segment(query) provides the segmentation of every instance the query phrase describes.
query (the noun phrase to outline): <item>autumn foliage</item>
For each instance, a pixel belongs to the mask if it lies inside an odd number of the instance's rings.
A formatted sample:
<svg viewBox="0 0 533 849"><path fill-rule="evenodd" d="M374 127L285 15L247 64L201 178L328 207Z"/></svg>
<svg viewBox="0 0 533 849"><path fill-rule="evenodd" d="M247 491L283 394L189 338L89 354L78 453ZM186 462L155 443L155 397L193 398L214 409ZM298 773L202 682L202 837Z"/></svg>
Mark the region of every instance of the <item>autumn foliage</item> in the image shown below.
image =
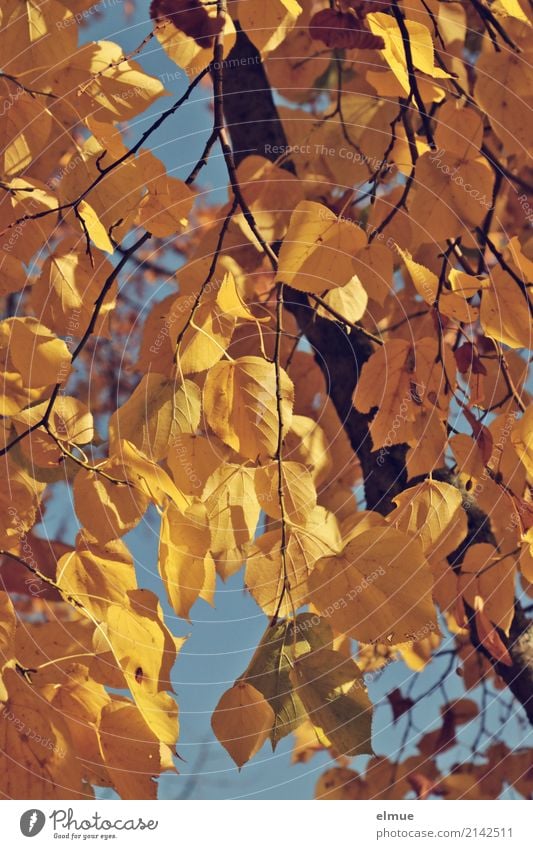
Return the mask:
<svg viewBox="0 0 533 849"><path fill-rule="evenodd" d="M216 604L217 586L237 573L264 617L264 635L238 678L213 707L212 731L240 769L259 751L293 734L295 763L327 750L332 766L317 780L317 798L498 798L507 783L526 798L533 792L531 750L490 726L490 711L516 713L519 737L533 720L533 498L533 410L527 384L531 334L533 261L529 111L533 105L531 10L526 0L265 1L152 0L139 46L128 55L117 42L87 40L84 15L92 0L3 1L0 8L0 283L1 439L0 616L0 794L15 799L93 798L95 788L113 788L123 799L156 798L158 776L175 770L180 721L170 676L184 642L164 619L162 599L186 622L197 605ZM187 106L200 89L206 102L204 138L190 133L191 164L165 166L151 138L160 127L187 127ZM127 534L149 515L158 529L159 594L142 587ZM142 69L147 45L181 71L179 96L173 101L161 80ZM391 724L407 723L406 739L387 754L374 741L377 710L389 711ZM392 686L383 705L373 703L370 683L401 662L410 672L407 686ZM49 532L58 503L76 519L77 539ZM202 181L216 156L225 197L214 204ZM470 756L448 759L466 726L474 730ZM416 728L412 710L426 698L428 730ZM462 694L446 695L451 678Z"/></svg>

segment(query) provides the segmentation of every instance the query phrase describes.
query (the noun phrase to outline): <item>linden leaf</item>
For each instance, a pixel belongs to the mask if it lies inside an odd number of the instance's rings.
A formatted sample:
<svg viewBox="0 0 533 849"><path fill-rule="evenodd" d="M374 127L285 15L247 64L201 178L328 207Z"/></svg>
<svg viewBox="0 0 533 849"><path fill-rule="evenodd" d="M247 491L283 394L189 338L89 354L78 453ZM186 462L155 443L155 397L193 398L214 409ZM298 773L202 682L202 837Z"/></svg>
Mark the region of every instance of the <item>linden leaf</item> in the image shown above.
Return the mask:
<svg viewBox="0 0 533 849"><path fill-rule="evenodd" d="M207 480L202 495L202 500L206 507L211 536L210 549L216 561L218 569L224 579L228 577L241 567L244 557L244 551L254 536L256 531L261 509L255 492L253 470L236 464L224 463L215 470Z"/></svg>
<svg viewBox="0 0 533 849"><path fill-rule="evenodd" d="M526 299L521 296L516 281L504 269L499 266L492 270L488 287L484 289L482 295L480 313L480 321L486 335L513 348L529 348L531 344L531 302L529 308Z"/></svg>
<svg viewBox="0 0 533 849"><path fill-rule="evenodd" d="M193 505L189 510L182 514L173 504L169 504L162 516L159 549L159 569L166 588L169 601L177 615L190 620L190 609L199 597L212 604L215 590L215 564L209 551L210 545L210 537L205 508L200 504Z"/></svg>
<svg viewBox="0 0 533 849"><path fill-rule="evenodd" d="M304 721L306 714L301 700L293 688L290 675L295 659L306 652L332 644L332 633L328 625L316 615L305 613L297 616L293 621L287 620L278 621L275 625L269 624L241 680L251 684L261 693L274 710L275 718L270 734L273 751L280 740L293 731Z"/></svg>
<svg viewBox="0 0 533 849"><path fill-rule="evenodd" d="M82 200L77 207L77 216L82 222L84 228L88 233L91 239L98 248L108 253L113 253L114 249L106 229L103 225L95 211L86 201Z"/></svg>
<svg viewBox="0 0 533 849"><path fill-rule="evenodd" d="M52 116L45 108L44 101L33 97L22 88L6 77L1 77L0 82L0 101L3 105L0 133L0 149L2 153L0 159L0 173L9 179L29 168L33 160L38 158L42 150L42 139L47 137L52 127Z"/></svg>
<svg viewBox="0 0 533 849"><path fill-rule="evenodd" d="M260 53L267 53L277 48L286 37L294 25L298 17L302 12L302 8L296 0L273 0L266 4L260 0L247 0L247 2L240 4L238 13L239 23L242 28L247 34Z"/></svg>
<svg viewBox="0 0 533 849"><path fill-rule="evenodd" d="M11 336L10 341L10 355L15 367L20 374L25 386L32 387L43 387L64 382L70 374L71 368L71 356L65 342L57 337L46 327L33 318L17 318L10 321Z"/></svg>
<svg viewBox="0 0 533 849"><path fill-rule="evenodd" d="M154 372L142 376L141 381L129 398L111 417L109 424L110 450L117 450L120 440L126 439L153 460L160 460L167 454L170 443L182 433L193 433L200 425L200 415L201 395L199 387L191 380L179 381Z"/></svg>
<svg viewBox="0 0 533 849"><path fill-rule="evenodd" d="M366 238L363 231L349 222L339 219L333 212L323 205L309 201L302 201L294 211L279 255L278 282L286 283L301 291L320 294L326 290L348 284L355 274L354 255L366 245Z"/></svg>
<svg viewBox="0 0 533 849"><path fill-rule="evenodd" d="M126 546L119 540L112 540L104 544L92 543L80 535L75 550L62 556L57 564L56 582L63 591L73 596L83 604L84 608L90 611L97 620L105 619L107 609L112 603L121 603L128 591L137 588L137 584L133 560Z"/></svg>
<svg viewBox="0 0 533 849"><path fill-rule="evenodd" d="M415 412L410 402L413 396L415 356L412 344L402 339L392 339L379 348L364 365L353 395L354 407L364 413L368 413L375 407L379 408L370 425L370 431L374 448L380 448L388 440L393 444L409 441L411 434L410 423L415 420Z"/></svg>
<svg viewBox="0 0 533 849"><path fill-rule="evenodd" d="M284 506L284 514L288 521L298 524L303 524L316 505L317 497L311 474L304 465L289 460L282 463L281 483ZM271 463L266 466L257 468L255 474L255 485L258 501L265 513L272 518L281 519L280 496L280 477L277 463Z"/></svg>
<svg viewBox="0 0 533 849"><path fill-rule="evenodd" d="M341 554L319 560L309 578L309 596L322 616L329 616L335 629L363 642L378 642L392 645L421 638L437 630L436 613L431 597L432 577L419 542L406 534L392 528L382 529L378 527L361 533L349 542Z"/></svg>
<svg viewBox="0 0 533 849"><path fill-rule="evenodd" d="M44 695L12 669L5 669L4 682L8 697L0 712L0 790L5 798L55 800L64 799L66 794L72 800L92 798L94 793L85 785L83 766L75 756L67 726L60 713L49 704Z"/></svg>
<svg viewBox="0 0 533 849"><path fill-rule="evenodd" d="M176 702L165 690L169 688L168 676L176 655L176 643L162 622L160 609L156 597L147 590L131 590L127 592L128 607L123 604L111 604L106 611L106 622L95 631L94 650L107 663L106 656L114 658L136 703L146 723L158 739L170 746L175 744L179 733L178 710Z"/></svg>
<svg viewBox="0 0 533 849"><path fill-rule="evenodd" d="M511 433L511 440L518 456L528 471L529 475L533 475L533 406L529 406L520 419L515 423Z"/></svg>
<svg viewBox="0 0 533 849"><path fill-rule="evenodd" d="M460 490L452 485L428 479L416 487L407 489L393 499L397 507L388 517L391 524L400 531L411 535L421 543L424 554L427 559L441 560L458 548L468 531L467 515L463 507L463 500Z"/></svg>
<svg viewBox="0 0 533 849"><path fill-rule="evenodd" d="M148 507L149 499L145 493L123 482L124 478L119 478L120 470L109 463L105 465L106 473L112 473L115 469L120 483L115 483L97 472L81 469L74 480L73 487L74 504L78 518L89 533L102 544L121 536L138 524Z"/></svg>
<svg viewBox="0 0 533 849"><path fill-rule="evenodd" d="M217 364L209 371L204 385L203 398L204 413L210 427L224 442L244 456L254 460L258 455L274 455L278 440L278 416L276 402L276 365L254 356L247 356L231 362L225 360ZM284 434L290 428L294 395L294 386L285 371L281 370L280 380L281 412Z"/></svg>
<svg viewBox="0 0 533 849"><path fill-rule="evenodd" d="M515 555L511 553L507 557L496 550L493 546L486 543L482 543L469 546L461 565L459 584L459 590L467 602L474 608L478 597L483 599L483 611L490 621L508 635L515 612L515 589L516 567Z"/></svg>
<svg viewBox="0 0 533 849"><path fill-rule="evenodd" d="M328 739L338 754L350 757L362 754L373 754L371 739L372 706L368 697L361 672L354 661L328 648L321 648L298 657L290 677L296 692L303 702L310 720Z"/></svg>
<svg viewBox="0 0 533 849"><path fill-rule="evenodd" d="M157 796L157 785L154 779L168 766L163 760L160 741L147 724L136 706L128 702L115 700L102 709L98 730L99 741L105 766L116 790L124 800L148 799L155 800Z"/></svg>
<svg viewBox="0 0 533 849"><path fill-rule="evenodd" d="M240 769L248 761L259 751L268 737L275 718L273 709L257 689L250 684L239 680L234 686L225 692L219 701L212 716L211 724L214 734Z"/></svg>
<svg viewBox="0 0 533 849"><path fill-rule="evenodd" d="M257 539L248 554L245 576L245 583L257 603L269 617L274 615L289 616L309 600L309 581L318 560L328 554L336 554L341 548L340 537L336 517L321 507L317 507L308 518L305 524L288 528L286 534L285 556L282 558L282 544L280 531L276 530L267 532Z"/></svg>
<svg viewBox="0 0 533 849"><path fill-rule="evenodd" d="M475 321L478 315L478 310L466 302L464 298L440 286L438 277L426 268L418 263L414 262L408 252L399 250L417 291L428 304L432 306L436 305L438 299L438 309L445 315L460 321L471 323Z"/></svg>

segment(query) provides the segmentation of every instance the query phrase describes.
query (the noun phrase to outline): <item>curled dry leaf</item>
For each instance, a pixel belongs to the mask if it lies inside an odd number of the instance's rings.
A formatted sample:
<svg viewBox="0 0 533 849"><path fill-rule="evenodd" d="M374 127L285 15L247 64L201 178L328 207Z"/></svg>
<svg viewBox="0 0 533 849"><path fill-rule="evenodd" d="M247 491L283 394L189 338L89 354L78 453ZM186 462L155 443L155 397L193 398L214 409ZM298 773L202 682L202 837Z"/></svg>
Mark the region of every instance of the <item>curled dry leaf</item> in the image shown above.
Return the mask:
<svg viewBox="0 0 533 849"><path fill-rule="evenodd" d="M199 46L203 48L210 47L214 38L222 28L223 22L221 17L210 17L204 5L198 0L152 0L150 7L150 16L155 21L168 20L179 30L196 41Z"/></svg>

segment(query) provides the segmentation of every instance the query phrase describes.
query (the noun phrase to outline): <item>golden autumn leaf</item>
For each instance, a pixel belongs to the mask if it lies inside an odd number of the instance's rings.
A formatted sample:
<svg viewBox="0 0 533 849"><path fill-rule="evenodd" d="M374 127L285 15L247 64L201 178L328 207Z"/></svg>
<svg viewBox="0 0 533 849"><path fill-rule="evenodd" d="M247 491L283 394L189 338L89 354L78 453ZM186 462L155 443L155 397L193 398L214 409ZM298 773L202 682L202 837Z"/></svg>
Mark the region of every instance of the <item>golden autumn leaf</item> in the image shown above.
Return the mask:
<svg viewBox="0 0 533 849"><path fill-rule="evenodd" d="M129 590L126 594L127 604L111 604L107 609L105 623L95 631L94 646L96 656L102 656L103 663L108 663L107 657L115 661L126 683L145 722L158 739L170 746L175 744L179 733L178 708L175 700L165 691L169 688L168 675L176 656L176 645L162 621L156 598L148 590Z"/></svg>
<svg viewBox="0 0 533 849"><path fill-rule="evenodd" d="M200 389L192 380L179 381L154 372L144 376L126 403L112 415L109 425L111 445L118 448L121 440L127 440L154 460L161 460L166 454L171 443L183 433L194 433L200 422Z"/></svg>
<svg viewBox="0 0 533 849"><path fill-rule="evenodd" d="M162 516L159 547L159 568L172 607L179 616L189 619L190 609L199 597L213 604L216 574L214 561L210 552L210 537L206 511L204 506L200 504L192 505L185 513L181 513L173 504L169 504Z"/></svg>
<svg viewBox="0 0 533 849"><path fill-rule="evenodd" d="M348 222L341 220L328 208L315 202L303 201L294 210L280 253L277 280L286 283L299 290L319 294L326 290L347 285L355 274L353 255L366 245L366 239L362 230Z"/></svg>
<svg viewBox="0 0 533 849"><path fill-rule="evenodd" d="M98 728L99 742L106 768L114 787L123 799L156 799L157 786L154 780L166 766L161 751L161 743L143 719L138 709L131 703L115 700L103 708Z"/></svg>
<svg viewBox="0 0 533 849"><path fill-rule="evenodd" d="M258 501L265 513L272 518L277 519L281 518L281 512L279 500L280 483L282 488L284 500L284 514L291 523L303 524L316 505L316 493L311 475L304 465L291 461L282 462L280 482L280 471L277 463L271 463L256 470L254 481Z"/></svg>
<svg viewBox="0 0 533 849"><path fill-rule="evenodd" d="M349 542L341 554L319 560L309 578L310 599L322 615L329 617L335 629L367 643L378 642L391 645L421 638L438 629L435 609L431 598L432 578L420 543L404 533L391 528L377 528L361 533Z"/></svg>
<svg viewBox="0 0 533 849"><path fill-rule="evenodd" d="M252 41L261 53L271 52L286 38L302 11L302 6L295 0L275 0L267 5L258 0L250 0L239 7L239 23L244 30L249 33Z"/></svg>
<svg viewBox="0 0 533 849"><path fill-rule="evenodd" d="M12 798L39 799L62 799L67 792L72 799L93 798L93 791L83 783L83 770L81 764L73 755L72 744L68 729L60 713L49 704L43 694L37 691L14 670L7 669L3 676L7 696L0 712L0 763L2 767L1 785L4 796Z"/></svg>
<svg viewBox="0 0 533 849"><path fill-rule="evenodd" d="M514 425L511 434L511 439L516 452L518 456L528 471L529 475L533 475L533 406L529 406L522 416Z"/></svg>
<svg viewBox="0 0 533 849"><path fill-rule="evenodd" d="M458 548L467 533L467 516L463 506L463 499L460 491L452 485L429 479L416 487L407 489L394 499L397 508L390 514L389 520L394 527L403 532L414 536L421 544L426 559L440 560Z"/></svg>
<svg viewBox="0 0 533 849"><path fill-rule="evenodd" d="M225 692L219 701L212 716L212 728L217 738L240 769L255 754L260 750L267 738L274 721L274 712L271 707L255 687L242 681L237 681L233 687Z"/></svg>
<svg viewBox="0 0 533 849"><path fill-rule="evenodd" d="M293 685L304 705L310 720L328 739L339 755L354 756L361 754L372 754L371 733L372 707L368 697L361 673L356 663L337 652L327 648L321 648L315 651L305 654L298 658L290 674Z"/></svg>
<svg viewBox="0 0 533 849"><path fill-rule="evenodd" d="M77 543L76 549L60 558L57 564L56 583L66 592L78 599L99 621L105 619L109 605L121 602L128 591L136 589L137 585L132 558L126 546L119 540L111 540L103 544L91 543L80 534Z"/></svg>
<svg viewBox="0 0 533 849"><path fill-rule="evenodd" d="M221 440L244 456L253 459L260 455L273 456L277 445L279 424L277 420L276 366L259 358L251 357L242 357L235 361L222 361L211 368L204 385L203 398L204 413L210 427ZM286 372L282 371L280 384L282 425L284 433L291 427L294 387Z"/></svg>
<svg viewBox="0 0 533 849"><path fill-rule="evenodd" d="M76 214L82 225L84 232L86 231L96 247L108 253L113 253L113 246L110 240L109 235L92 206L83 199L77 208Z"/></svg>

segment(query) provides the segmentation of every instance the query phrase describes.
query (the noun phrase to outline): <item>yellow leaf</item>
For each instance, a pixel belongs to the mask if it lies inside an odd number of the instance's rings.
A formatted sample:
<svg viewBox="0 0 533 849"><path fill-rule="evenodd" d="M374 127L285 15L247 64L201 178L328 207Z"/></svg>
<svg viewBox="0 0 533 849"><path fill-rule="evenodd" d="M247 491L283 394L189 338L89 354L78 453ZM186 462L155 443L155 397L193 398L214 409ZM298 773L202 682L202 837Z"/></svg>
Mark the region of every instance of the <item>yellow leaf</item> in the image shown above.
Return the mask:
<svg viewBox="0 0 533 849"><path fill-rule="evenodd" d="M458 154L442 150L422 154L416 164L416 180L413 190L409 195L408 211L412 220L418 227L418 237L420 242L433 244L435 240L439 241L456 237L473 227L480 226L492 205L492 195L494 184L494 172L483 157L464 160Z"/></svg>
<svg viewBox="0 0 533 849"><path fill-rule="evenodd" d="M521 156L530 146L530 135L527 116L532 105L533 75L531 64L531 51L529 45L525 43L526 53L515 54L511 49L501 57L491 51L487 51L479 57L476 63L476 81L474 92L476 101L489 118L493 131L509 153Z"/></svg>
<svg viewBox="0 0 533 849"><path fill-rule="evenodd" d="M275 716L272 708L255 687L239 680L235 685L223 694L214 711L211 722L214 734L240 769L248 761L259 751L268 737L274 721Z"/></svg>
<svg viewBox="0 0 533 849"><path fill-rule="evenodd" d="M55 231L57 220L56 210L58 203L58 198L49 185L38 181L15 178L6 185L8 192L4 192L0 206L0 232L4 233L2 237L2 248L4 252L21 261L28 264L36 252L41 252Z"/></svg>
<svg viewBox="0 0 533 849"><path fill-rule="evenodd" d="M457 549L465 537L468 529L467 515L463 507L463 499L459 489L449 484L428 479L419 485L405 490L393 499L397 507L388 517L391 524L403 533L411 535L419 541L427 559L441 560Z"/></svg>
<svg viewBox="0 0 533 849"><path fill-rule="evenodd" d="M143 376L139 384L128 399L111 417L109 424L110 450L115 451L121 439L126 439L153 460L160 460L167 454L170 443L181 434L194 432L200 424L200 415L201 395L199 387L191 380L179 381L154 372L150 372Z"/></svg>
<svg viewBox="0 0 533 849"><path fill-rule="evenodd" d="M486 335L513 348L529 347L531 343L531 312L524 297L520 292L517 282L503 268L499 266L491 270L490 285L483 291L482 296L480 314L480 321Z"/></svg>
<svg viewBox="0 0 533 849"><path fill-rule="evenodd" d="M288 521L298 524L303 524L316 505L316 492L311 475L304 465L290 461L284 461L282 465L281 485L282 489L285 516ZM280 496L279 489L280 477L277 463L271 463L265 466L257 468L255 472L255 485L258 501L265 513L272 518L281 519Z"/></svg>
<svg viewBox="0 0 533 849"><path fill-rule="evenodd" d="M306 523L299 526L290 527L286 534L285 563L286 575L281 550L281 536L278 530L270 531L259 537L249 551L245 575L245 583L257 603L269 617L277 613L281 616L290 616L309 600L309 579L318 560L328 554L334 554L340 550L341 544L336 517L321 507L317 507L309 517Z"/></svg>
<svg viewBox="0 0 533 849"><path fill-rule="evenodd" d="M511 433L511 440L518 456L528 471L529 476L533 476L533 405L530 405L519 420L515 424Z"/></svg>
<svg viewBox="0 0 533 849"><path fill-rule="evenodd" d="M320 294L329 289L347 285L354 275L355 271L353 256L366 245L366 238L363 231L355 225L340 219L325 206L311 201L302 201L294 211L279 256L278 282L284 282L301 291Z"/></svg>
<svg viewBox="0 0 533 849"><path fill-rule="evenodd" d="M298 727L305 717L305 711L301 700L293 690L289 675L295 658L307 652L332 643L331 629L315 615L308 613L298 615L294 620L280 620L275 625L269 624L241 680L251 683L264 697L274 710L275 718L270 734L273 751L280 740Z"/></svg>
<svg viewBox="0 0 533 849"><path fill-rule="evenodd" d="M33 160L38 158L42 150L42 139L46 138L52 127L52 117L44 106L44 101L33 97L5 76L0 81L0 101L3 105L0 133L0 149L2 153L0 159L0 174L8 178L13 177L29 168Z"/></svg>
<svg viewBox="0 0 533 849"><path fill-rule="evenodd" d="M460 566L459 590L471 607L476 608L476 597L483 599L483 611L493 624L499 627L508 635L515 613L515 595L516 561L514 552L506 556L493 546L485 543L470 545Z"/></svg>
<svg viewBox="0 0 533 849"><path fill-rule="evenodd" d="M56 583L66 592L81 602L86 609L90 611L97 620L104 620L109 605L121 603L129 590L136 589L137 585L133 560L126 546L119 540L111 540L105 544L91 543L80 534L75 550L62 556L57 564Z"/></svg>
<svg viewBox="0 0 533 849"><path fill-rule="evenodd" d="M56 442L57 439L66 444L81 445L91 442L94 437L94 425L92 415L82 402L71 396L59 395L56 399L47 425L51 435L41 427L31 432L20 444L20 450L31 464L51 468L56 467L62 460L62 453ZM48 408L49 402L45 401L23 410L12 418L18 433L25 432L28 428L35 425L42 420Z"/></svg>
<svg viewBox="0 0 533 849"><path fill-rule="evenodd" d="M483 611L493 624L499 627L508 635L515 612L515 592L516 562L514 552L507 557L487 542L469 546L460 568L459 591L472 608L476 608L476 597L483 599Z"/></svg>
<svg viewBox="0 0 533 849"><path fill-rule="evenodd" d="M384 58L401 85L405 94L409 93L410 89L404 45L401 31L395 18L390 15L378 12L373 12L366 17L371 32L384 38L385 48L381 51ZM433 77L440 78L450 76L434 65L434 49L432 37L427 27L421 23L406 19L405 24L409 37L413 64L415 68Z"/></svg>
<svg viewBox="0 0 533 849"><path fill-rule="evenodd" d="M109 253L113 253L114 249L106 229L103 225L95 211L86 201L82 200L79 204L77 208L78 215L81 220L91 239L98 248Z"/></svg>
<svg viewBox="0 0 533 849"><path fill-rule="evenodd" d="M177 615L190 620L189 611L199 597L212 604L215 590L215 564L209 552L210 542L209 526L206 520L206 510L202 504L193 505L186 513L181 513L173 504L169 504L162 516L159 547L159 569L166 588L169 601Z"/></svg>
<svg viewBox="0 0 533 849"><path fill-rule="evenodd" d="M243 561L245 548L254 537L260 514L260 506L255 492L253 470L236 464L224 463L207 480L202 496L202 500L206 507L211 535L210 549L217 563L217 567L225 579L239 569Z"/></svg>
<svg viewBox="0 0 533 849"><path fill-rule="evenodd" d="M45 260L40 276L31 289L31 304L34 311L43 323L54 328L57 333L73 337L81 337L89 325L94 309L94 304L106 280L112 272L112 267L108 260L95 249L92 254L95 265L93 267L84 247L80 249L79 240L65 239L57 247L51 256ZM94 332L100 337L109 335L109 313L114 309L118 283L114 281L105 298L96 323Z"/></svg>
<svg viewBox="0 0 533 849"><path fill-rule="evenodd" d="M58 710L54 709L37 689L11 668L4 671L4 680L8 697L0 712L0 791L4 798L45 800L93 798L93 791L83 782L84 774L82 764L75 756L67 726Z"/></svg>
<svg viewBox="0 0 533 849"><path fill-rule="evenodd" d="M149 458L128 440L121 439L117 449L117 456L111 460L109 468L116 469L117 476L125 477L139 492L143 493L156 504L162 506L167 498L174 502L179 509L186 509L188 505L188 500L176 486L164 469Z"/></svg>
<svg viewBox="0 0 533 849"><path fill-rule="evenodd" d="M415 356L411 343L401 339L394 339L387 342L376 351L364 365L353 395L354 406L361 412L368 413L375 407L379 408L371 423L370 428L374 450L381 447L389 440L390 445L409 441L411 434L411 424L415 418L414 408L410 402L413 396L413 387L416 387L414 370L415 364Z"/></svg>
<svg viewBox="0 0 533 849"><path fill-rule="evenodd" d="M390 645L420 639L437 630L435 609L431 597L432 577L420 543L411 537L392 528L383 529L378 527L360 534L351 540L340 555L319 560L309 578L310 599L323 617L330 618L335 629L363 642L378 642Z"/></svg>
<svg viewBox="0 0 533 849"><path fill-rule="evenodd" d="M115 700L102 709L98 732L102 756L114 787L122 799L136 800L141 799L155 800L157 796L157 785L154 780L165 768L161 755L161 743L145 721L136 706L126 701Z"/></svg>
<svg viewBox="0 0 533 849"><path fill-rule="evenodd" d="M11 333L9 352L14 365L21 376L25 386L32 387L43 387L59 383L65 382L71 371L71 355L65 342L54 335L49 329L33 318L16 318L9 321Z"/></svg>
<svg viewBox="0 0 533 849"><path fill-rule="evenodd" d="M174 435L168 447L166 461L173 480L179 490L186 496L201 496L208 479L221 464L230 457L231 450L214 436L206 437L186 432L181 432Z"/></svg>
<svg viewBox="0 0 533 849"><path fill-rule="evenodd" d="M324 301L331 307L350 322L356 322L360 320L365 313L368 301L368 295L357 274L345 285L331 290L325 294ZM317 312L321 316L328 319L337 320L325 307L319 306Z"/></svg>
<svg viewBox="0 0 533 849"><path fill-rule="evenodd" d="M457 293L466 298L470 298L474 296L481 290L488 288L490 284L488 278L471 275L456 269L452 269L449 273L448 278L452 291Z"/></svg>
<svg viewBox="0 0 533 849"><path fill-rule="evenodd" d="M112 781L101 754L97 729L103 708L112 701L104 686L90 678L87 666L70 663L68 669L68 675L60 686L54 686L53 706L60 712L68 727L77 759L82 762L86 779L89 783L104 787L113 787Z"/></svg>
<svg viewBox="0 0 533 849"><path fill-rule="evenodd" d="M177 703L165 690L169 688L168 674L176 655L176 647L170 634L162 622L157 598L147 590L127 591L129 606L113 604L108 607L105 624L95 631L94 651L105 657L110 651L120 669L145 722L160 741L170 746L176 743L179 731Z"/></svg>
<svg viewBox="0 0 533 849"><path fill-rule="evenodd" d="M18 0L5 0L0 10L0 47L3 69L19 78L30 87L32 82L36 83L35 88L42 89L43 85L42 76L43 70L55 67L68 56L75 52L77 40L77 28L72 12L57 0L50 0L44 5L38 0L27 0L22 7Z"/></svg>
<svg viewBox="0 0 533 849"><path fill-rule="evenodd" d="M273 456L277 447L279 427L276 400L276 369L274 364L252 355L230 362L225 360L215 365L209 372L204 385L203 400L204 413L210 427L221 440L244 456L254 460L259 454ZM281 397L281 412L284 434L291 426L294 386L285 371L281 369L280 391Z"/></svg>
<svg viewBox="0 0 533 849"><path fill-rule="evenodd" d="M437 122L434 135L436 144L438 148L454 154L462 160L472 159L478 157L483 140L483 120L480 113L471 108L465 107L461 101L446 101L439 110Z"/></svg>
<svg viewBox="0 0 533 849"><path fill-rule="evenodd" d="M271 0L267 4L260 0L241 0L238 5L237 16L240 25L260 53L267 53L277 48L291 30L302 11L300 4L294 0Z"/></svg>
<svg viewBox="0 0 533 849"><path fill-rule="evenodd" d="M355 662L328 648L320 648L298 657L290 676L296 692L304 704L310 720L317 729L324 734L334 747L337 754L349 757L373 753L371 742L372 706L368 697L361 672Z"/></svg>
<svg viewBox="0 0 533 849"><path fill-rule="evenodd" d="M245 200L253 214L258 228L264 239L270 242L281 240L287 232L292 210L304 199L302 184L294 174L262 157L250 154L238 165L237 174ZM245 236L261 251L260 245L250 228L245 216L241 213L235 219ZM249 6L248 1L243 8Z"/></svg>
<svg viewBox="0 0 533 849"><path fill-rule="evenodd" d="M185 374L202 372L212 367L220 360L231 341L237 317L222 311L211 290L207 299L203 299L192 317L195 300L194 295L184 295L177 298L171 306L165 321L172 345L176 352L176 359L179 373ZM161 336L158 336L150 349L153 353L161 344Z"/></svg>
<svg viewBox="0 0 533 849"><path fill-rule="evenodd" d="M466 302L464 298L442 287L439 295L439 278L423 265L413 261L409 253L398 249L401 255L415 287L418 293L430 306L434 306L438 302L438 309L445 315L460 321L471 323L475 321L478 315L478 310Z"/></svg>
<svg viewBox="0 0 533 849"><path fill-rule="evenodd" d="M125 59L122 47L110 41L91 41L62 55L60 60L46 67L46 81L74 113L83 116L91 116L93 121L104 122L126 121L141 113L166 92L160 79L147 75L137 62Z"/></svg>
<svg viewBox="0 0 533 849"><path fill-rule="evenodd" d="M162 163L148 151L144 149L138 159L138 165L142 170L145 178L148 191L141 201L137 223L158 238L165 238L182 232L186 226L195 198L194 192L181 180L168 176Z"/></svg>
<svg viewBox="0 0 533 849"><path fill-rule="evenodd" d="M84 528L100 543L104 544L126 533L137 525L148 507L149 499L143 491L123 483L116 484L96 472L81 469L74 480L73 487L74 503L77 515ZM120 477L122 469L109 463L105 467L106 474L116 474L115 480L124 481L124 477Z"/></svg>
<svg viewBox="0 0 533 849"><path fill-rule="evenodd" d="M170 59L186 71L187 76L191 79L205 69L213 59L213 48L211 44L212 39L206 38L201 45L193 38L186 35L182 31L177 29L171 21L164 19L158 19L155 29L155 35ZM232 17L227 14L225 22L222 39L223 45L223 56L226 57L235 44L236 35ZM217 18L217 8L214 4L205 7L210 17Z"/></svg>
<svg viewBox="0 0 533 849"><path fill-rule="evenodd" d="M361 282L370 298L382 305L392 289L393 264L391 251L383 245L374 242L359 251L354 258L354 267L357 277Z"/></svg>

